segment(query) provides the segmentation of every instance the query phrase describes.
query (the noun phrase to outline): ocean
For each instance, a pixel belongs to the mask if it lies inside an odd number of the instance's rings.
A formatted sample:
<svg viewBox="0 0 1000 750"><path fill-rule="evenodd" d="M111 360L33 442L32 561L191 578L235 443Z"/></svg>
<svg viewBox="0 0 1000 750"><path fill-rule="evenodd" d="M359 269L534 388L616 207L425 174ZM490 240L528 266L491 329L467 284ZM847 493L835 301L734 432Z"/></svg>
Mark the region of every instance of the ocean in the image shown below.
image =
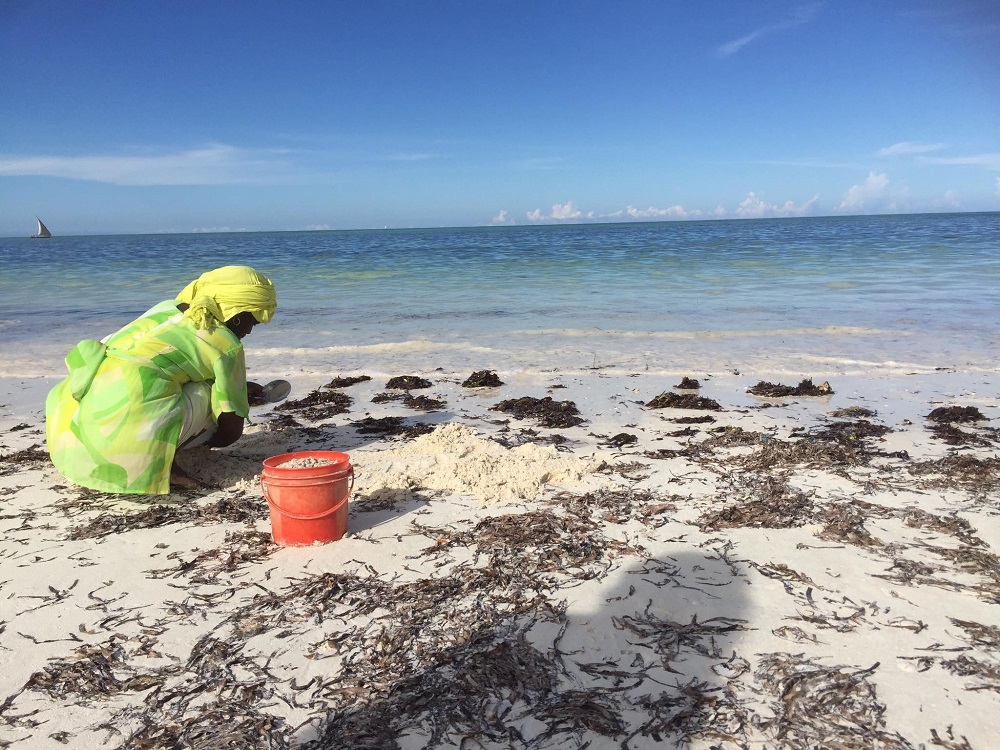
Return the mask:
<svg viewBox="0 0 1000 750"><path fill-rule="evenodd" d="M245 342L251 378L295 374L469 372L486 368L503 372L600 370L691 374L736 371L818 378L838 374L930 372L940 368L974 371L995 371L1000 319L1000 213L980 213L646 223L346 231L62 237L45 240L0 239L0 377L61 377L65 352L80 338L102 338L161 300L170 298L199 273L220 265L248 264L269 275L279 290L279 311L271 324L258 326Z"/></svg>

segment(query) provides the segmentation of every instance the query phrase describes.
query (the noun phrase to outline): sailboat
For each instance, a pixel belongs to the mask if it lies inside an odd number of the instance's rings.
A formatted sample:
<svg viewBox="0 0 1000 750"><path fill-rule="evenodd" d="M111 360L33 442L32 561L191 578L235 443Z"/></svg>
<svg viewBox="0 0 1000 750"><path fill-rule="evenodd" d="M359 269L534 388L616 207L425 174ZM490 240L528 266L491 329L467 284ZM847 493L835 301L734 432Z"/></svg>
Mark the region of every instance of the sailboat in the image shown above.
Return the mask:
<svg viewBox="0 0 1000 750"><path fill-rule="evenodd" d="M49 238L53 236L50 231L38 217L36 217L37 222L38 226L37 234L31 236L31 238Z"/></svg>

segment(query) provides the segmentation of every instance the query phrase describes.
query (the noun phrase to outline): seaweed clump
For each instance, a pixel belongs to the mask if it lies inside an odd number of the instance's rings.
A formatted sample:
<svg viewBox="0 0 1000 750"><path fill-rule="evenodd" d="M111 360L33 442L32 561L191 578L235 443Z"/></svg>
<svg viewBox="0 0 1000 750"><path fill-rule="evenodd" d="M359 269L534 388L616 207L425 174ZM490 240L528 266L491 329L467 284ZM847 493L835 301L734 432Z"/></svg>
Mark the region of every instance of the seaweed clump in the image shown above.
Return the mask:
<svg viewBox="0 0 1000 750"><path fill-rule="evenodd" d="M965 423L981 421L987 421L987 418L974 406L953 406L949 407L939 407L934 409L927 415L926 419L942 424L951 423Z"/></svg>
<svg viewBox="0 0 1000 750"><path fill-rule="evenodd" d="M0 476L15 473L20 471L41 468L51 463L48 451L37 446L33 446L16 452L0 456Z"/></svg>
<svg viewBox="0 0 1000 750"><path fill-rule="evenodd" d="M480 370L472 373L461 385L466 388L493 387L497 387L505 384L500 379L496 372L488 370Z"/></svg>
<svg viewBox="0 0 1000 750"><path fill-rule="evenodd" d="M693 390L700 389L700 382L696 379L691 378L684 376L681 381L673 387L684 390Z"/></svg>
<svg viewBox="0 0 1000 750"><path fill-rule="evenodd" d="M819 385L815 385L811 379L804 379L796 387L762 381L749 388L747 392L753 395L767 397L808 396L821 396L830 395L835 393L829 383L825 381Z"/></svg>
<svg viewBox="0 0 1000 750"><path fill-rule="evenodd" d="M378 419L371 417L367 417L351 424L359 434L376 434L388 436L398 436L408 438L414 438L431 432L435 429L434 425L419 423L407 425L403 417L390 416Z"/></svg>
<svg viewBox="0 0 1000 750"><path fill-rule="evenodd" d="M314 390L301 399L287 401L274 408L274 412L293 412L313 421L318 421L347 412L352 401L350 397L337 391L325 392Z"/></svg>
<svg viewBox="0 0 1000 750"><path fill-rule="evenodd" d="M361 375L357 376L339 376L335 377L328 383L323 386L323 388L334 389L344 388L363 382L371 380L371 377L367 375Z"/></svg>
<svg viewBox="0 0 1000 750"><path fill-rule="evenodd" d="M645 404L646 407L655 409L664 408L693 409L717 411L721 411L723 407L715 400L710 398L697 396L693 394L679 394L668 391L657 396Z"/></svg>
<svg viewBox="0 0 1000 750"><path fill-rule="evenodd" d="M541 399L527 396L521 398L505 400L493 406L490 410L508 413L519 419L533 418L538 420L538 424L543 427L562 429L582 424L585 420L579 416L579 411L574 402L570 401L554 401L549 395Z"/></svg>
<svg viewBox="0 0 1000 750"><path fill-rule="evenodd" d="M432 382L418 376L408 375L406 376L399 376L391 378L386 384L385 388L389 389L412 390L427 388L432 387Z"/></svg>

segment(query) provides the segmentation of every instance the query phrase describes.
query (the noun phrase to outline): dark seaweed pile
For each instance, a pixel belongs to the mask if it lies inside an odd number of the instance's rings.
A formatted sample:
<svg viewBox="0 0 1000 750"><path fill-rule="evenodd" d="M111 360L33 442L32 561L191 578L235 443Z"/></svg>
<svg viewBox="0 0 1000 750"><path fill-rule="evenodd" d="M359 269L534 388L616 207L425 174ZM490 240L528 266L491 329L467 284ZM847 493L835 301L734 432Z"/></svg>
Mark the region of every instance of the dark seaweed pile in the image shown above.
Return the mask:
<svg viewBox="0 0 1000 750"><path fill-rule="evenodd" d="M507 413L518 419L536 419L539 426L557 429L562 429L572 427L584 423L584 419L579 416L580 412L573 401L555 401L549 396L539 398L527 397L505 400L493 406L491 410Z"/></svg>
<svg viewBox="0 0 1000 750"><path fill-rule="evenodd" d="M493 387L498 387L504 384L494 371L486 370L481 370L471 374L461 385L466 388Z"/></svg>
<svg viewBox="0 0 1000 750"><path fill-rule="evenodd" d="M821 396L830 395L834 393L829 383L825 382L817 386L813 384L812 379L803 379L796 387L779 384L773 384L762 380L748 389L748 393L759 396L770 397L803 396Z"/></svg>

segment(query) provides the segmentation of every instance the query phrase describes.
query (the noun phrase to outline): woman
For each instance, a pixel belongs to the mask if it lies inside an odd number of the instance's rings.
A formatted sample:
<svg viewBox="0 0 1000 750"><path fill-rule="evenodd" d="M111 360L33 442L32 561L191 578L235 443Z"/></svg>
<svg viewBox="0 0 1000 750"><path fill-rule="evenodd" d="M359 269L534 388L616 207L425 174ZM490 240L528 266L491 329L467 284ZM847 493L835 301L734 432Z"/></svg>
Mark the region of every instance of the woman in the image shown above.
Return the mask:
<svg viewBox="0 0 1000 750"><path fill-rule="evenodd" d="M163 302L102 342L87 340L77 345L66 359L70 375L51 390L46 401L46 436L53 463L66 478L81 486L112 493L167 494L172 484L191 488L195 481L172 465L177 448L200 444L223 448L241 437L249 411L248 395L259 397L260 386L246 383L244 352L241 341L257 323L268 323L276 310L276 291L268 278L247 266L228 266L205 273L182 291L176 300Z"/></svg>

